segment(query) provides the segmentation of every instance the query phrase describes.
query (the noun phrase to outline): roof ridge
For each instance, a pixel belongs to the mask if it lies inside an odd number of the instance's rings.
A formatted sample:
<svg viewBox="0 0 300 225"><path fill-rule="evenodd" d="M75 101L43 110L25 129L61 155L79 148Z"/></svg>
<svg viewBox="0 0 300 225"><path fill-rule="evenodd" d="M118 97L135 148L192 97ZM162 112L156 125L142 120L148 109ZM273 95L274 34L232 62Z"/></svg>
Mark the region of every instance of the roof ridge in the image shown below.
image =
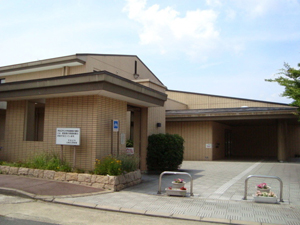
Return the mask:
<svg viewBox="0 0 300 225"><path fill-rule="evenodd" d="M227 98L232 99L243 100L257 102L266 103L277 104L284 105L288 105L290 104L284 103L275 102L259 100L243 98L235 97L226 96L218 95L209 94L193 92L184 91L174 90L169 90L168 88L167 92L170 91L170 92L174 92L190 94L200 95L216 97Z"/></svg>

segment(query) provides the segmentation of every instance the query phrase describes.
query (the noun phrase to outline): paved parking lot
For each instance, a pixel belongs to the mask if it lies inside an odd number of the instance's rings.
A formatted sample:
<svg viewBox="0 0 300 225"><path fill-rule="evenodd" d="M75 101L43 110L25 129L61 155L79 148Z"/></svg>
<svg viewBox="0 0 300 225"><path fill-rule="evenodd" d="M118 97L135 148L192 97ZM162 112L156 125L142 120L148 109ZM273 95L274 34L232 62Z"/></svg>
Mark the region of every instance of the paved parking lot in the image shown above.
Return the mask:
<svg viewBox="0 0 300 225"><path fill-rule="evenodd" d="M189 177L185 175L164 175L162 179L162 194L157 194L159 175L154 175L144 174L142 183L136 186L128 188L118 192L82 197L55 198L54 202L85 206L95 208L141 214L204 221L211 221L235 224L261 224L265 223L274 224L288 224L293 225L300 224L300 163L288 163L253 161L244 162L240 161L185 161L182 166L180 171L190 173L193 178L193 188L194 196L182 197L171 197L166 195L164 189L171 186L171 181L175 178L185 178L187 190L190 190L190 184ZM271 186L273 191L279 196L280 190L279 180L271 179L253 178L249 179L247 200L243 200L244 193L245 181L248 175L259 175L278 176L283 182L283 202L276 204L253 203L253 195L255 192L255 185L264 182Z"/></svg>

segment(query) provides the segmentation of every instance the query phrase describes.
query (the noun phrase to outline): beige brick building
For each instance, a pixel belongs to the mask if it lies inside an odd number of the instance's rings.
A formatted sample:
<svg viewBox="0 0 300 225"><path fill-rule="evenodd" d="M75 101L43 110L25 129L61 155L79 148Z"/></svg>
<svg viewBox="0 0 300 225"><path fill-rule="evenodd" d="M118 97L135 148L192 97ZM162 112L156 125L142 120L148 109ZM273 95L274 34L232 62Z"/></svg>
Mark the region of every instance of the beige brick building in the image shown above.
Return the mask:
<svg viewBox="0 0 300 225"><path fill-rule="evenodd" d="M61 146L56 144L56 128L80 128L81 132L80 146L76 146L76 167L89 170L93 168L95 160L107 155L120 153L126 150L126 124L133 124L133 130L135 154L141 158L141 169L146 170L145 160L146 156L147 138L151 133L165 133L165 116L164 103L168 97L165 93L166 88L160 81L137 56L104 55L96 54L77 54L75 55L3 67L0 68L0 77L1 81L0 90L1 111L0 118L0 145L2 149L0 156L2 160L17 161L23 161L30 157L36 152L53 150L60 152ZM63 146L63 153L65 158L73 163L74 146ZM119 120L119 132L112 132L112 120ZM158 128L157 123L162 124Z"/></svg>
<svg viewBox="0 0 300 225"><path fill-rule="evenodd" d="M126 140L130 138L134 140L134 154L140 158L142 171L146 169L147 136L156 133L177 133L185 138L185 160L214 160L224 158L228 156L259 157L276 157L280 160L285 160L300 153L298 138L300 134L299 124L294 113L296 108L283 104L176 91L169 91L164 85L137 56L125 55L78 54L68 56L0 67L0 148L0 160L15 161L24 161L37 152L46 151L63 151L64 157L72 163L74 154L74 147L66 145L62 147L56 144L56 128L81 128L80 145L75 147L76 155L75 167L89 170L93 168L95 160L110 154L117 154L125 151L126 145ZM119 120L119 132L112 132L112 120Z"/></svg>
<svg viewBox="0 0 300 225"><path fill-rule="evenodd" d="M284 104L245 99L186 92L174 91L167 91L168 97L166 104L166 132L180 134L185 140L185 147L184 160L215 160L227 158L258 158L262 159L269 158L285 161L292 158L296 155L300 155L300 127L296 116L297 108Z"/></svg>

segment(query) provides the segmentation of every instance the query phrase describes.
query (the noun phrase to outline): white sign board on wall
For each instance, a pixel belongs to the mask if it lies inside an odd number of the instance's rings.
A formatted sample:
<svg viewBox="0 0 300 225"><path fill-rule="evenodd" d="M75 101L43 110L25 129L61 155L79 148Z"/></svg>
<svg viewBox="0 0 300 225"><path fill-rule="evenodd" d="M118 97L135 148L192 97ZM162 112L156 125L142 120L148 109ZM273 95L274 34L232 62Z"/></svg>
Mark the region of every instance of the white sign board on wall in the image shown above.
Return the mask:
<svg viewBox="0 0 300 225"><path fill-rule="evenodd" d="M206 144L206 148L212 148L212 144Z"/></svg>
<svg viewBox="0 0 300 225"><path fill-rule="evenodd" d="M56 131L56 144L59 145L66 145L79 146L80 144L80 128L57 128Z"/></svg>

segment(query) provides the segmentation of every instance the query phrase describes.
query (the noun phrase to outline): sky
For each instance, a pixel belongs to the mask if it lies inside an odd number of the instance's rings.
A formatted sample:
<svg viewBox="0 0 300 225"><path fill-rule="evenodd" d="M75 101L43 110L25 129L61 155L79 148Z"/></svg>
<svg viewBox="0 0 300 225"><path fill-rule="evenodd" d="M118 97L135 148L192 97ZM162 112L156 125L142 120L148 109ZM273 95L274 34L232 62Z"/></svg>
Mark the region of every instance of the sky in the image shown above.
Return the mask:
<svg viewBox="0 0 300 225"><path fill-rule="evenodd" d="M300 0L166 0L25 0L0 0L0 66L3 66L81 53L118 54L137 55L160 80L168 89L258 100L291 104L292 100L279 96L285 89L276 83L265 82L265 79L274 78L286 61L291 67L297 68L300 61Z"/></svg>

